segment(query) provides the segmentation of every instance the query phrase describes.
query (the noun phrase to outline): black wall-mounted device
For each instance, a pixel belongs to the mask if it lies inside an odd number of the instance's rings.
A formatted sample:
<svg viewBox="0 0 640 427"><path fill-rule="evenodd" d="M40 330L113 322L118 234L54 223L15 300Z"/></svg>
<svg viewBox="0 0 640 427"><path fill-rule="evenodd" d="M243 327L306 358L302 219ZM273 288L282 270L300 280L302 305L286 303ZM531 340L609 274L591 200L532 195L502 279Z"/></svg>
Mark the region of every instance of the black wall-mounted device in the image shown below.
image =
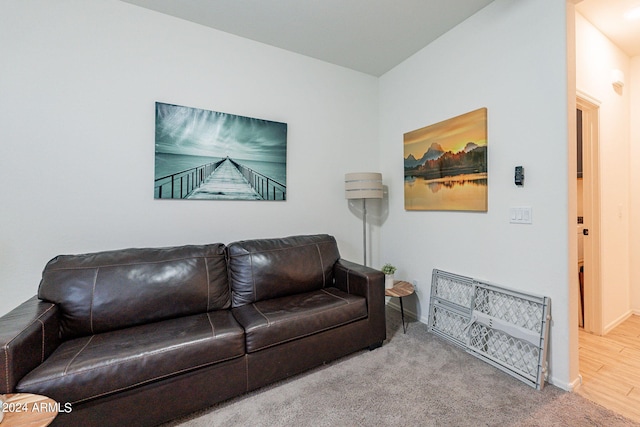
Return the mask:
<svg viewBox="0 0 640 427"><path fill-rule="evenodd" d="M515 169L515 185L519 186L523 186L524 184L524 170L523 166L516 166Z"/></svg>

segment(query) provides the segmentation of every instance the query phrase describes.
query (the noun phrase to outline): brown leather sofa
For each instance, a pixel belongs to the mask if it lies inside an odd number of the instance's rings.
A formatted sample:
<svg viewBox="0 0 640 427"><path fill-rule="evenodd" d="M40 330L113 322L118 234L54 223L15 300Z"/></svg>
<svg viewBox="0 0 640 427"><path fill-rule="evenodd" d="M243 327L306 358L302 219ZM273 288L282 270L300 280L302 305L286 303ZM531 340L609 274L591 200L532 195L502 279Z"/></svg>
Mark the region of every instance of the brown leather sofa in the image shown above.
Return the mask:
<svg viewBox="0 0 640 427"><path fill-rule="evenodd" d="M0 393L28 392L49 396L63 406L54 426L155 425L206 407L367 347L373 350L386 339L383 273L340 258L335 239L327 234L234 242L227 246L220 244L149 249L130 249L89 254L57 256L45 267L37 296L0 318ZM66 402L71 404L71 412L64 410Z"/></svg>

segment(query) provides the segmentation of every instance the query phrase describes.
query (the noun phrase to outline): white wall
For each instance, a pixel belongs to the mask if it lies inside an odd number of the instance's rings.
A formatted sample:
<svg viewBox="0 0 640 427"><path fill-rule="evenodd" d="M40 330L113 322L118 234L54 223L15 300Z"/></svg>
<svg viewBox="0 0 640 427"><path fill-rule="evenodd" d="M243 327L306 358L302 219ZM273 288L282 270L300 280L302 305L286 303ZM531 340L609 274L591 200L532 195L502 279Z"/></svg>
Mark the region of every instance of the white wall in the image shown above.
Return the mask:
<svg viewBox="0 0 640 427"><path fill-rule="evenodd" d="M78 253L119 248L224 242L248 238L271 237L305 233L329 233L336 236L344 258L361 260L361 220L351 212L344 197L344 172L378 169L377 121L378 101L376 78L113 0L9 0L0 2L0 248L0 315L36 293L42 269L49 259L61 253ZM288 123L288 198L287 202L159 201L153 199L155 100Z"/></svg>
<svg viewBox="0 0 640 427"><path fill-rule="evenodd" d="M233 36L113 0L84 1L12 0L0 3L0 163L0 294L0 315L35 293L45 261L56 255L133 246L153 246L211 242L324 231L337 236L343 257L361 260L361 221L343 198L343 173L352 171L381 170L389 195L379 206L371 206L373 266L389 261L399 265L398 277L417 281L417 305L406 304L426 322L432 268L438 268L553 298L550 365L553 382L566 389L574 379L569 372L570 343L575 341L575 311L568 310L569 254L568 229L568 193L567 106L565 5L554 0L496 1L379 79ZM288 199L287 203L154 201L152 195L155 100L289 123ZM489 211L485 213L439 212L405 212L403 206L402 137L404 133L482 107L489 108ZM513 225L508 222L509 206L533 206L533 225ZM525 166L525 187L513 185L513 167Z"/></svg>
<svg viewBox="0 0 640 427"><path fill-rule="evenodd" d="M397 274L400 278L417 281L417 298L411 308L427 323L431 276L434 268L488 281L504 286L551 297L553 318L551 330L550 374L553 382L564 388L570 388L578 372L570 373L571 340L577 335L576 313L569 310L569 290L568 193L568 154L566 4L554 0L497 0L380 78L380 134L382 159L392 159L383 164L382 171L389 189L389 216L382 229L381 261L395 263L399 268ZM403 133L453 117L481 107L488 107L488 213L405 211L403 193ZM516 225L508 223L510 206L532 206L533 225ZM521 189L514 185L514 168L517 164L525 167L525 185Z"/></svg>
<svg viewBox="0 0 640 427"><path fill-rule="evenodd" d="M629 132L630 128L630 88L627 84L619 91L612 84L612 69L622 70L628 82L630 74L629 57L599 31L580 14L576 12L576 86L578 90L587 94L600 102L599 115L599 138L601 205L601 244L602 320L604 331L610 330L629 315L631 309L629 284L630 278L630 221L630 176L629 172L630 160Z"/></svg>
<svg viewBox="0 0 640 427"><path fill-rule="evenodd" d="M630 267L631 307L635 314L640 315L640 177L637 172L640 171L640 56L634 56L630 62L630 71L628 80L629 84L630 104L630 153L629 157L630 161L630 204L631 208L630 223L630 228L631 256Z"/></svg>

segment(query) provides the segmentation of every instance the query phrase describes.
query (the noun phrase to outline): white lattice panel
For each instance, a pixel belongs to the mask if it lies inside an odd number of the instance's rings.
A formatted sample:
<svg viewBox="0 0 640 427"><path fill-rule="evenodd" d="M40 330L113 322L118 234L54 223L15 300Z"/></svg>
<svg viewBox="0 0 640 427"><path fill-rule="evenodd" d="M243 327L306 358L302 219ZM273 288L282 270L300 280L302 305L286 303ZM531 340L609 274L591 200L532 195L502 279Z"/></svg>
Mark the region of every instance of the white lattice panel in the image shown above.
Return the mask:
<svg viewBox="0 0 640 427"><path fill-rule="evenodd" d="M455 305L468 312L472 306L474 295L474 288L472 279L438 270L434 270L432 277L432 285L431 296L436 298L441 301Z"/></svg>
<svg viewBox="0 0 640 427"><path fill-rule="evenodd" d="M547 345L550 316L550 298L526 294L484 282L434 269L432 280L432 289L430 305L429 330L454 343L463 347L470 353L538 389L542 389L547 375Z"/></svg>
<svg viewBox="0 0 640 427"><path fill-rule="evenodd" d="M453 342L458 345L466 347L468 339L467 328L469 320L468 314L447 306L436 301L430 309L430 318L429 323L431 332L435 333Z"/></svg>

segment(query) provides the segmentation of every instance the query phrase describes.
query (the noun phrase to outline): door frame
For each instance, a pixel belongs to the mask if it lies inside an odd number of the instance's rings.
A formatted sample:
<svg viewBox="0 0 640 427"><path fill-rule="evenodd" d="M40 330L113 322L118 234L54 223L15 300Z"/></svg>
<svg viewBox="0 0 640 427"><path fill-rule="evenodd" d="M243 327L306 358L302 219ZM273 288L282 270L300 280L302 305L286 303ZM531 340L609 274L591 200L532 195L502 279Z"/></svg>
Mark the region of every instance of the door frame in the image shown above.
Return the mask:
<svg viewBox="0 0 640 427"><path fill-rule="evenodd" d="M599 335L603 335L602 301L603 293L601 275L601 216L600 193L599 116L600 101L579 90L576 94L576 105L582 112L582 128L583 184L583 205L584 227L590 234L583 236L584 256L584 331Z"/></svg>

